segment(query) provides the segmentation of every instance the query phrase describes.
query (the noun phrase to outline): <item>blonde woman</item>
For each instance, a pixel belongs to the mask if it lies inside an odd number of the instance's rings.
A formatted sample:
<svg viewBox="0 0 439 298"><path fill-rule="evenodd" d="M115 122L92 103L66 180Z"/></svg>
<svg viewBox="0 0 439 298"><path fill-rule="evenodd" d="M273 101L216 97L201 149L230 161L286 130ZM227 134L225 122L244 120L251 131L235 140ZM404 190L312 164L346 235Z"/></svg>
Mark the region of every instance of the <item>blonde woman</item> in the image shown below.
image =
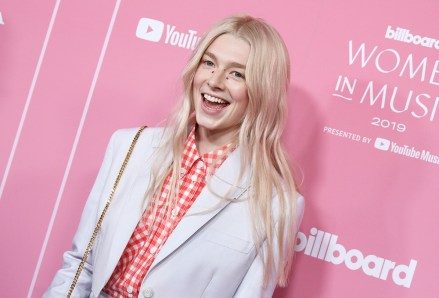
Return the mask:
<svg viewBox="0 0 439 298"><path fill-rule="evenodd" d="M283 41L275 29L262 20L247 16L237 16L223 19L209 30L196 48L183 73L184 92L180 105L165 128L147 128L142 133L132 155L72 296L83 297L156 297L163 298L186 297L209 297L214 298L237 297L271 297L276 285L286 286L292 260L295 237L303 210L303 199L297 192L280 139L282 134L287 109L286 104L290 69L288 53ZM63 264L46 293L45 297L62 297L66 294L94 227L108 197L131 141L137 129L118 130L112 137L103 164L84 210L78 230L73 240L73 249L64 255Z"/></svg>

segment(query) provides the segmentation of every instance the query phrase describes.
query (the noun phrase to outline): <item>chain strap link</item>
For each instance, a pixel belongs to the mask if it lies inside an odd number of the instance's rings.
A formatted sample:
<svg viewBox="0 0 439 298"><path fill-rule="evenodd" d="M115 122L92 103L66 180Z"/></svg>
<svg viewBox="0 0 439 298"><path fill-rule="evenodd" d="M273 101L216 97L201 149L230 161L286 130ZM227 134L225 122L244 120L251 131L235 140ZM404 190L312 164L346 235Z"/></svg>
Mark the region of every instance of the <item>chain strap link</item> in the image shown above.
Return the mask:
<svg viewBox="0 0 439 298"><path fill-rule="evenodd" d="M88 244L81 261L79 265L74 278L68 292L67 298L70 298L75 287L89 254L90 254L93 244L102 224L102 222L111 203L114 194L124 171L127 165L133 150L137 142L139 137L142 132L146 127L145 125L139 129L134 138L127 153L124 161L120 169L117 177L105 206L100 216L93 233Z"/></svg>

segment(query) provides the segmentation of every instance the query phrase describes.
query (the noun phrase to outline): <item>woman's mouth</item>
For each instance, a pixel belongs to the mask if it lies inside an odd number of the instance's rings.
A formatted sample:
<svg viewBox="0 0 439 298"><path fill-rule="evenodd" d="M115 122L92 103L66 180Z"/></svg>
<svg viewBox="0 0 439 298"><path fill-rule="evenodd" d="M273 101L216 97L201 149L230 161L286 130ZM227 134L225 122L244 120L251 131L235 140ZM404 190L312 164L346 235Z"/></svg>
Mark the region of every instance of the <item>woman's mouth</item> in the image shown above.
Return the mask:
<svg viewBox="0 0 439 298"><path fill-rule="evenodd" d="M202 94L203 102L203 107L209 109L207 110L219 111L223 109L229 105L230 103L227 101L220 98L215 97L208 94Z"/></svg>

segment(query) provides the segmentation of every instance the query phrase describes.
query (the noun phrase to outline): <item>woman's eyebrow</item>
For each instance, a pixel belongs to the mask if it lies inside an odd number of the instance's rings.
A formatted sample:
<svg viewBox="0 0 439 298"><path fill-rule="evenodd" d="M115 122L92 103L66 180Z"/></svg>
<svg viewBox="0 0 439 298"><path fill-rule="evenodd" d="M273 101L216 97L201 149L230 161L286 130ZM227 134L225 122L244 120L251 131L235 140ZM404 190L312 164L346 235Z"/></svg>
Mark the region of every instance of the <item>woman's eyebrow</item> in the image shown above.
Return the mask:
<svg viewBox="0 0 439 298"><path fill-rule="evenodd" d="M246 69L246 66L240 63L236 62L229 62L231 63L227 64L228 68L235 68ZM206 51L204 54L208 56L212 59L217 61L218 59L214 53Z"/></svg>

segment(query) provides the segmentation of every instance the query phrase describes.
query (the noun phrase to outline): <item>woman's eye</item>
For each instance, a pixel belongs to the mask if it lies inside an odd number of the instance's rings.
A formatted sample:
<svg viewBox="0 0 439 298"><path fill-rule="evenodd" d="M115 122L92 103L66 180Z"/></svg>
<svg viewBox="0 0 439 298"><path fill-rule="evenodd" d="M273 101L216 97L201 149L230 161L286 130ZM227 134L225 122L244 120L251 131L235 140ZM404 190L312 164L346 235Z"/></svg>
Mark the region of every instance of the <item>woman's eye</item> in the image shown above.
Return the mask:
<svg viewBox="0 0 439 298"><path fill-rule="evenodd" d="M214 65L214 63L212 61L208 60L203 60L202 63L207 66L209 67L213 67Z"/></svg>
<svg viewBox="0 0 439 298"><path fill-rule="evenodd" d="M239 78L244 78L244 75L239 72L235 71L233 71L232 74L234 77Z"/></svg>

